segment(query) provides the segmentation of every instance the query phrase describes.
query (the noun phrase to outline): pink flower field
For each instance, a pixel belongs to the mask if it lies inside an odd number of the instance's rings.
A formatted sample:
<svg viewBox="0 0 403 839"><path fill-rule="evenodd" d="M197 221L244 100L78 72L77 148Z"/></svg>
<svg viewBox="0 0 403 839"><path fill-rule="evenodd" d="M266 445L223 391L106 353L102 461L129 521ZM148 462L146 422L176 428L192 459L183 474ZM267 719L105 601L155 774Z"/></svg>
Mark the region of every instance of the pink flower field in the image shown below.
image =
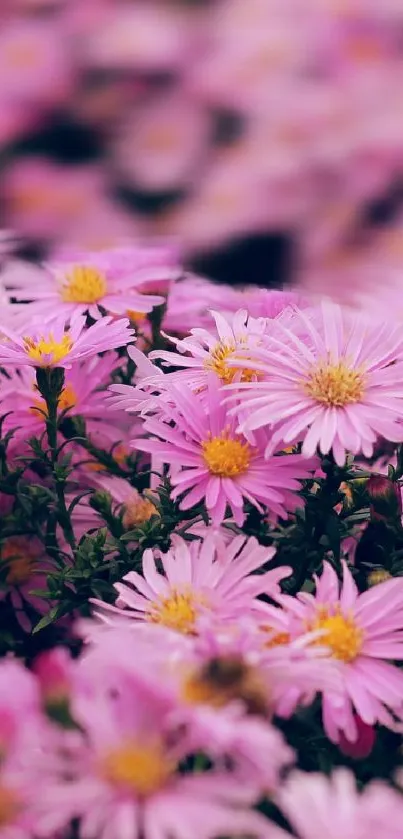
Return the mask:
<svg viewBox="0 0 403 839"><path fill-rule="evenodd" d="M0 835L6 839L179 839L235 837L262 839L371 839L403 837L403 537L401 487L403 482L403 334L384 314L289 290L227 289L182 271L175 248L126 245L102 253L78 250L41 265L6 259L3 272L0 359L1 438L0 470Z"/></svg>
<svg viewBox="0 0 403 839"><path fill-rule="evenodd" d="M403 839L403 0L0 0L0 839Z"/></svg>

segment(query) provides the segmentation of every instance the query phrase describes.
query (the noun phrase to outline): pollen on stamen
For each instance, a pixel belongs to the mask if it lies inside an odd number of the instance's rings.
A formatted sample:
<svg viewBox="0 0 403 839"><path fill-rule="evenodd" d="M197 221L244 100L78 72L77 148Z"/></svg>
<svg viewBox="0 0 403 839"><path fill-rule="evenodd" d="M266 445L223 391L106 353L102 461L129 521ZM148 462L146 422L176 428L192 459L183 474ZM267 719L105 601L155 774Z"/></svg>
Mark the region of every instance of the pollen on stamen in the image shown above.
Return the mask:
<svg viewBox="0 0 403 839"><path fill-rule="evenodd" d="M201 604L201 599L190 590L179 591L174 588L169 596L161 599L152 603L147 617L150 622L160 624L186 635L191 635L195 633L195 626L198 613L198 608Z"/></svg>
<svg viewBox="0 0 403 839"><path fill-rule="evenodd" d="M75 266L65 278L61 287L61 297L64 302L90 304L98 303L105 295L107 291L107 282L105 276L95 268L90 266Z"/></svg>
<svg viewBox="0 0 403 839"><path fill-rule="evenodd" d="M221 477L233 478L244 473L248 470L253 453L253 450L249 443L235 437L229 437L225 432L223 435L210 438L202 443L203 458L211 474Z"/></svg>
<svg viewBox="0 0 403 839"><path fill-rule="evenodd" d="M71 350L73 345L71 338L66 334L58 341L54 339L52 332L47 336L42 336L38 339L34 339L30 337L23 337L24 349L28 356L34 360L38 366L42 366L47 367L62 361Z"/></svg>
<svg viewBox="0 0 403 839"><path fill-rule="evenodd" d="M347 616L341 612L340 608L331 609L324 606L319 609L317 618L308 626L308 630L323 630L323 635L313 643L329 647L333 657L341 661L347 662L352 662L360 653L364 639L364 631L357 625L353 616Z"/></svg>
<svg viewBox="0 0 403 839"><path fill-rule="evenodd" d="M229 358L235 359L236 346L235 342L219 342L211 351L204 363L206 369L214 372L224 384L231 384L236 376L240 372L240 381L252 381L256 376L256 371L245 367L240 371L240 368L232 367L227 364Z"/></svg>
<svg viewBox="0 0 403 839"><path fill-rule="evenodd" d="M318 402L328 406L341 407L358 402L362 399L365 389L364 377L362 373L349 367L344 363L333 364L325 362L320 364L311 371L303 386L306 393Z"/></svg>

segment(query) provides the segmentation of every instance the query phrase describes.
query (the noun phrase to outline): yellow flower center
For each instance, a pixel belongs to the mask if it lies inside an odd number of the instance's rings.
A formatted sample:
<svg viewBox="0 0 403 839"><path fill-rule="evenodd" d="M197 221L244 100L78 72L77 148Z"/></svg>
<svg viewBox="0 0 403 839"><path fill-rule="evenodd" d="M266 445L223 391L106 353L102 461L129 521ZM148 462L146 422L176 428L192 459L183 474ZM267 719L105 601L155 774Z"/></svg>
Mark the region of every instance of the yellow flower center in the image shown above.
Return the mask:
<svg viewBox="0 0 403 839"><path fill-rule="evenodd" d="M6 827L8 825L15 819L20 809L20 804L13 790L10 789L5 786L0 786L0 828Z"/></svg>
<svg viewBox="0 0 403 839"><path fill-rule="evenodd" d="M244 473L248 470L253 452L252 448L248 443L236 438L230 438L225 434L212 438L202 443L203 458L210 472L216 476L232 478Z"/></svg>
<svg viewBox="0 0 403 839"><path fill-rule="evenodd" d="M371 586L377 585L391 579L392 575L386 569L380 568L379 569L375 569L371 571L368 575L367 580L368 585Z"/></svg>
<svg viewBox="0 0 403 839"><path fill-rule="evenodd" d="M307 381L304 384L304 388L307 394L317 401L328 406L343 407L346 405L358 402L362 399L364 392L364 378L362 374L355 370L351 369L342 362L335 364L326 363L319 363L319 366L312 370Z"/></svg>
<svg viewBox="0 0 403 839"><path fill-rule="evenodd" d="M160 515L154 504L149 499L139 496L141 497L137 500L132 501L124 505L124 512L122 520L124 527L129 530L147 522L152 516L158 516Z"/></svg>
<svg viewBox="0 0 403 839"><path fill-rule="evenodd" d="M60 341L55 340L51 332L47 337L43 336L36 340L29 337L23 337L24 345L24 349L28 356L36 362L38 366L46 367L56 365L65 358L72 349L73 343L68 335L64 335Z"/></svg>
<svg viewBox="0 0 403 839"><path fill-rule="evenodd" d="M64 302L73 303L93 304L98 302L105 296L107 289L107 284L105 276L95 268L88 266L75 266L67 276L61 288L61 297Z"/></svg>
<svg viewBox="0 0 403 839"><path fill-rule="evenodd" d="M335 614L330 614L327 607L321 607L317 617L309 626L309 630L323 630L323 635L314 643L328 646L332 652L333 657L341 661L350 662L354 660L359 654L362 647L364 636L363 630L359 628L352 617L347 617L341 613L340 608L336 608Z"/></svg>
<svg viewBox="0 0 403 839"><path fill-rule="evenodd" d="M192 591L186 590L179 591L174 588L169 597L163 598L152 603L148 615L148 619L153 623L161 624L169 628L186 635L191 634L195 634L195 625L198 612L198 606L202 603L202 598L196 596Z"/></svg>
<svg viewBox="0 0 403 839"><path fill-rule="evenodd" d="M251 714L266 714L268 709L268 691L257 669L245 663L241 657L236 655L231 656L214 658L185 678L181 691L183 699L190 704L206 704L216 708L222 708L232 701L241 700L245 705L247 712Z"/></svg>
<svg viewBox="0 0 403 839"><path fill-rule="evenodd" d="M11 586L19 586L25 584L30 578L34 570L35 564L34 558L30 552L27 544L25 544L23 539L10 537L2 545L0 551L0 560L2 565L5 565L7 570L6 583Z"/></svg>
<svg viewBox="0 0 403 839"><path fill-rule="evenodd" d="M129 793L144 798L148 796L165 785L174 771L175 765L172 760L168 759L162 744L158 741L145 744L133 741L109 752L102 762L101 769L103 776L111 783L123 788Z"/></svg>
<svg viewBox="0 0 403 839"><path fill-rule="evenodd" d="M236 347L235 343L231 343L219 342L213 350L211 350L208 357L204 363L205 368L214 372L224 384L229 384L233 382L235 375L239 372L239 368L231 367L227 364L228 357L236 358L235 353ZM244 368L241 373L241 381L251 381L256 375L256 370Z"/></svg>

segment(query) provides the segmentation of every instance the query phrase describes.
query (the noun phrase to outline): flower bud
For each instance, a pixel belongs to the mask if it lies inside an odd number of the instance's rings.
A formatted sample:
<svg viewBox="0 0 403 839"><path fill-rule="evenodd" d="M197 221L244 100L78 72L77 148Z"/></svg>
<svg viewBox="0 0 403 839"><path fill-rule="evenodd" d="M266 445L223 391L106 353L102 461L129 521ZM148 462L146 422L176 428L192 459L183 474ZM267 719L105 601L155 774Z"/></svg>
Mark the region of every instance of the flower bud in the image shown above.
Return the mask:
<svg viewBox="0 0 403 839"><path fill-rule="evenodd" d="M33 670L38 680L45 705L61 701L69 697L70 693L71 671L71 660L69 652L64 647L59 647L54 649L42 652L36 659L33 664Z"/></svg>
<svg viewBox="0 0 403 839"><path fill-rule="evenodd" d="M379 520L388 521L402 517L402 504L401 493L399 485L383 475L374 474L368 479L367 486L367 491L370 503L370 512L372 520Z"/></svg>
<svg viewBox="0 0 403 839"><path fill-rule="evenodd" d="M353 742L349 741L342 732L339 743L339 750L345 755L356 760L361 760L367 758L371 753L375 743L376 735L374 727L367 724L357 715L354 714L357 731L357 739Z"/></svg>
<svg viewBox="0 0 403 839"><path fill-rule="evenodd" d="M158 516L160 515L157 509L150 499L140 494L136 497L133 493L133 497L126 502L124 506L124 511L122 521L123 525L126 530L134 529L146 523L153 516Z"/></svg>

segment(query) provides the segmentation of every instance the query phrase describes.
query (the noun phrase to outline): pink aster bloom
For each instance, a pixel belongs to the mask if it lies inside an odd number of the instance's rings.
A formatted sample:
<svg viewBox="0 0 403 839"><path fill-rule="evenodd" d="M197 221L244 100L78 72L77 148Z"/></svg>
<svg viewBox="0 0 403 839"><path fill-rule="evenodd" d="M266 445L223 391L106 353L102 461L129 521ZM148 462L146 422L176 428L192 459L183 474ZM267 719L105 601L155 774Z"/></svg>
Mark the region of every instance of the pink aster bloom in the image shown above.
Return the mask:
<svg viewBox="0 0 403 839"><path fill-rule="evenodd" d="M250 318L246 310L240 310L227 318L220 313L212 310L211 314L215 322L215 329L209 330L197 328L190 330L190 335L184 339L169 338L175 344L176 352L160 351L150 352L150 358L162 359L166 366L183 367L183 372L171 374L173 378L186 383L196 390L206 387L208 377L213 373L223 385L235 380L244 381L254 378L254 371L250 369L240 372L228 364L230 360L243 355L248 349L263 342L266 328L266 320Z"/></svg>
<svg viewBox="0 0 403 839"><path fill-rule="evenodd" d="M136 633L136 656L133 656L133 634L123 627L111 629L107 634L93 636L84 654L80 672L81 689L84 680L86 699L90 704L95 693L106 684L112 683L116 691L126 692L128 681L138 682L159 700L160 704L173 711L172 718L180 730L187 732L188 746L193 753L201 749L219 762L224 754L230 756L237 778L250 787L251 783L261 789L277 789L281 779L282 770L294 762L294 754L278 730L273 727L265 714L245 705L241 697L234 696L220 696L219 684L214 697L214 684L211 685L211 702L208 695L209 681L203 681L203 669L208 662L195 661L194 653L188 651L183 658L180 645L173 647L166 633L161 635L160 627L150 624L147 632ZM252 694L253 680L251 676L250 685ZM259 689L256 678L256 694Z"/></svg>
<svg viewBox="0 0 403 839"><path fill-rule="evenodd" d="M228 506L238 526L242 524L245 518L244 501L249 501L262 512L265 508L281 518L286 518L290 503L293 509L296 505L292 493L300 489L299 479L309 476L313 461L307 461L299 455L264 457L267 441L265 432L256 433L251 444L244 436L236 434L236 421L229 416L216 381L210 374L207 398L207 405L188 388L177 383L171 386L170 394L175 406L169 409L169 418L176 424L173 429L165 419L151 418L145 420L144 431L154 436L148 439L136 439L133 444L138 450L149 452L172 467L171 481L174 487L171 498L176 499L186 493L180 504L180 508L186 510L199 503L205 498L206 507L214 525L218 525L224 520Z"/></svg>
<svg viewBox="0 0 403 839"><path fill-rule="evenodd" d="M289 574L290 569L286 567L275 568L258 574L252 573L270 561L275 553L274 549L261 546L254 538L246 539L242 536L235 537L229 545L218 551L214 533L212 538L206 537L202 543L195 541L188 543L176 535L172 535L172 548L165 555L158 551L146 550L142 556L143 575L133 571L124 576L122 583L115 584L118 596L115 607L98 600L93 601L99 615L105 619L121 621L123 617L138 622L147 621L165 626L169 629L187 635L197 634L197 621L204 615L216 615L218 620L225 622L232 621L238 616L252 610L255 598L262 592L270 594L279 591L279 581ZM156 566L156 558L161 558L164 574L158 573Z"/></svg>
<svg viewBox="0 0 403 839"><path fill-rule="evenodd" d="M379 723L391 728L402 728L403 716L402 694L403 688L403 672L390 661L403 659L403 579L395 578L379 584L360 595L347 565L343 561L343 583L339 582L337 575L331 565L325 562L323 572L320 578L315 577L316 595L301 591L296 597L281 595L276 598L287 616L290 636L295 637L308 631L316 633L314 642L328 647L330 656L338 663L341 696L327 691L323 698L323 720L327 736L334 742L338 742L341 732L353 743L358 737L355 713L368 725Z"/></svg>
<svg viewBox="0 0 403 839"><path fill-rule="evenodd" d="M353 773L346 769L340 768L335 770L330 778L318 773L304 773L296 771L291 774L278 793L277 802L294 829L298 839L318 839L323 836L333 839L339 839L342 835L346 839L378 839L383 836L393 839L400 839L403 813L403 797L384 783L374 782L365 787L364 791L359 794Z"/></svg>
<svg viewBox="0 0 403 839"><path fill-rule="evenodd" d="M229 386L236 389L238 399L242 389L242 415L240 430L245 432L268 426L273 429L272 444L287 443L303 438L302 453L307 456L313 455L318 447L323 454L332 451L338 465L344 465L347 451L371 456L378 435L392 441L402 440L403 387L399 386L403 347L400 328L385 322L374 323L326 301L321 307L308 313L297 310L288 328L276 320L276 334L271 336L271 347L251 346L244 361L230 360L231 366L253 368L261 374L261 381L235 383Z"/></svg>
<svg viewBox="0 0 403 839"><path fill-rule="evenodd" d="M191 755L194 741L172 713L175 708L163 685L159 688L144 674L119 665L111 655L110 644L103 653L102 646L95 653L95 662L90 652L79 667L72 702L72 709L83 733L82 749L78 749L74 777L68 788L75 815L80 818L80 834L88 839L103 839L112 832L116 839L163 836L192 836L195 830L204 839L213 839L227 831L232 835L266 836L266 821L248 808L255 803L260 790L255 780L242 784L236 772L214 767L208 772L180 773L180 763ZM209 743L199 739L198 747L209 754ZM213 752L211 756L215 765L217 756ZM119 662L119 647L115 647ZM111 668L104 668L106 660Z"/></svg>
<svg viewBox="0 0 403 839"><path fill-rule="evenodd" d="M153 280L153 267L157 272L157 279L160 280L161 266L148 265L142 253L135 249L119 248L104 252L88 252L66 254L66 258L47 266L47 270L38 276L36 287L32 287L31 276L25 277L23 272L7 279L8 285L16 299L22 301L29 300L27 311L31 317L41 316L46 324L64 316L66 320L74 315L90 314L95 320L101 317L100 307L109 313L123 315L133 312L150 312L155 306L165 302L162 296L139 293L139 285ZM166 269L167 276L173 271L169 265Z"/></svg>
<svg viewBox="0 0 403 839"><path fill-rule="evenodd" d="M6 365L28 365L36 367L58 367L71 368L72 364L78 360L91 357L101 352L125 346L134 339L134 333L129 327L129 320L125 318L115 320L111 317L104 317L86 330L85 326L86 318L78 315L71 318L70 325L66 330L64 317L54 322L51 328L44 328L43 323L33 321L24 336L0 324L0 363Z"/></svg>

